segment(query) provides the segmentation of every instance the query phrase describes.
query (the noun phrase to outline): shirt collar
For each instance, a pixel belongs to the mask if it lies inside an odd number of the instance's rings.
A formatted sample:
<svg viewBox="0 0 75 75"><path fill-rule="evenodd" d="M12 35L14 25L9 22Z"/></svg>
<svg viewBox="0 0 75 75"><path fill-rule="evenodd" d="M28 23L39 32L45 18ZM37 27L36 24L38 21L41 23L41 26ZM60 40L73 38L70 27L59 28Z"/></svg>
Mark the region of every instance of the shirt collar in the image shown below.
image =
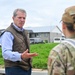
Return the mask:
<svg viewBox="0 0 75 75"><path fill-rule="evenodd" d="M16 25L13 23L13 25L17 30L22 31L24 30L24 28L20 28Z"/></svg>

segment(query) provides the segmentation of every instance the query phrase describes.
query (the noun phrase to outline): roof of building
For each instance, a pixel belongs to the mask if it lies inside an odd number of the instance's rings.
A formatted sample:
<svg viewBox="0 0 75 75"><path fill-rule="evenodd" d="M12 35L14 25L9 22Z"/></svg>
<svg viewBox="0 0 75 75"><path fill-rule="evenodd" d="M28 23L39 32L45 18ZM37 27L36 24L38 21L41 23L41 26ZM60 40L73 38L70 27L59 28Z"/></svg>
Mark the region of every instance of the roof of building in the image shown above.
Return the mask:
<svg viewBox="0 0 75 75"><path fill-rule="evenodd" d="M53 29L56 28L61 32L60 28L57 26L43 26L39 27L27 27L24 29L31 30L34 32L52 32Z"/></svg>

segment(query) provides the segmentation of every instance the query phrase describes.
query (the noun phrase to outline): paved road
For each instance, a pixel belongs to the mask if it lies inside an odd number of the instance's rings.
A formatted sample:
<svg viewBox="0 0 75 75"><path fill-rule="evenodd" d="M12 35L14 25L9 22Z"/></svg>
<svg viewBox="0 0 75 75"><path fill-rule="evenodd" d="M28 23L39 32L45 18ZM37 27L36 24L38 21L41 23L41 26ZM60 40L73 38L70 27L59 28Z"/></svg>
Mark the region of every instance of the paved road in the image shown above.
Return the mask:
<svg viewBox="0 0 75 75"><path fill-rule="evenodd" d="M48 75L48 72L46 71L32 71L32 75Z"/></svg>

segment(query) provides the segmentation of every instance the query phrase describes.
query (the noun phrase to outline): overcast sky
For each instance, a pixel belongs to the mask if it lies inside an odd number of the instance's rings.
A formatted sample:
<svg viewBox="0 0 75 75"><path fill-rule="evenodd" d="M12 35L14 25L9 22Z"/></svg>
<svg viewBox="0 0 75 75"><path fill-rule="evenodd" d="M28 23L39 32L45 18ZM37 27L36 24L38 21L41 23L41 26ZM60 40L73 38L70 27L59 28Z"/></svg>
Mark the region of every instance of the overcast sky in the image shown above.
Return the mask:
<svg viewBox="0 0 75 75"><path fill-rule="evenodd" d="M61 27L61 22L60 24L61 17L63 13L65 8L71 6L75 5L75 0L0 0L0 29L7 28L10 24L12 21L12 15L13 11L17 8L21 8L26 10L27 12L27 17L26 22L24 26L25 27L30 27L45 26L56 25L60 27Z"/></svg>

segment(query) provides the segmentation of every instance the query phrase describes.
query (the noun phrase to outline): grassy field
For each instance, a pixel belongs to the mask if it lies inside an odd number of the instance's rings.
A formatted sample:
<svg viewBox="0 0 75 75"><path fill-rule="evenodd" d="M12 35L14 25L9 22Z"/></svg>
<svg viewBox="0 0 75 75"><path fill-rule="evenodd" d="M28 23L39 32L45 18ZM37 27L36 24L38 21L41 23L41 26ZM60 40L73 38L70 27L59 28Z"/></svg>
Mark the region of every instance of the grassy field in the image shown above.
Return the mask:
<svg viewBox="0 0 75 75"><path fill-rule="evenodd" d="M37 57L33 57L33 63L32 61L33 68L43 69L47 69L47 65L48 57L50 51L53 47L57 45L57 43L47 43L43 44L31 44L30 47L31 54L33 52L37 52L38 54L38 56ZM4 62L3 61L1 49L0 50L0 65L4 65Z"/></svg>
<svg viewBox="0 0 75 75"><path fill-rule="evenodd" d="M0 65L4 65L3 59L2 56L2 51L0 47Z"/></svg>

